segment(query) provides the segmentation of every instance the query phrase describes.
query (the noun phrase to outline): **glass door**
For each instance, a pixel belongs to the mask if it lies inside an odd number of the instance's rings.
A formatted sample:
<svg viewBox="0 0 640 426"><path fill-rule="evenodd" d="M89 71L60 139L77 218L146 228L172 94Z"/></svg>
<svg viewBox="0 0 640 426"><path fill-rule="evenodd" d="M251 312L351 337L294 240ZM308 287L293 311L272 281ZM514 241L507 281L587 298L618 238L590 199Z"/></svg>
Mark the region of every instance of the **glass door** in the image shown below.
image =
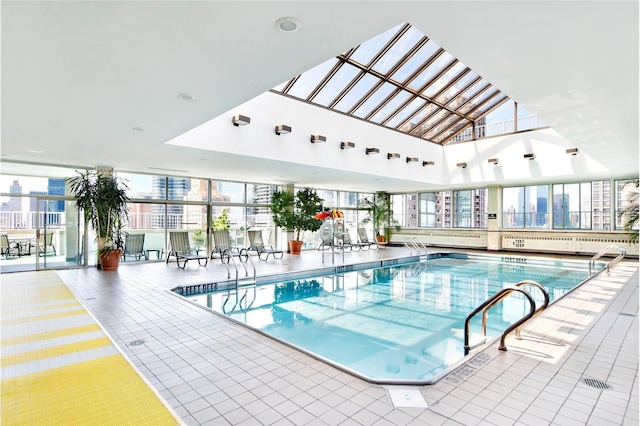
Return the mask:
<svg viewBox="0 0 640 426"><path fill-rule="evenodd" d="M76 208L73 201L50 197L37 197L36 229L34 245L31 249L31 255L35 257L36 269L54 269L80 266L85 265L85 256L84 229ZM95 256L88 256L88 264L95 264ZM91 253L92 245L88 245L89 253Z"/></svg>

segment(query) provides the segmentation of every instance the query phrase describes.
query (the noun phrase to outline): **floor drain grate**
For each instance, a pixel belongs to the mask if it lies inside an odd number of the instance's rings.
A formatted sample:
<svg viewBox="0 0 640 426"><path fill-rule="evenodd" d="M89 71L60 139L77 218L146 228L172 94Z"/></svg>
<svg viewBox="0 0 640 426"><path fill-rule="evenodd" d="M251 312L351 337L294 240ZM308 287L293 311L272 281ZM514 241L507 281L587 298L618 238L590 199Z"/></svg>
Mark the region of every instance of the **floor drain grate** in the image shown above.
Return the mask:
<svg viewBox="0 0 640 426"><path fill-rule="evenodd" d="M139 340L135 340L128 343L128 346L140 346L146 344L146 340L138 339Z"/></svg>
<svg viewBox="0 0 640 426"><path fill-rule="evenodd" d="M584 378L580 380L582 381L581 382L591 387L604 390L612 389L612 386L605 382L597 379L589 378Z"/></svg>

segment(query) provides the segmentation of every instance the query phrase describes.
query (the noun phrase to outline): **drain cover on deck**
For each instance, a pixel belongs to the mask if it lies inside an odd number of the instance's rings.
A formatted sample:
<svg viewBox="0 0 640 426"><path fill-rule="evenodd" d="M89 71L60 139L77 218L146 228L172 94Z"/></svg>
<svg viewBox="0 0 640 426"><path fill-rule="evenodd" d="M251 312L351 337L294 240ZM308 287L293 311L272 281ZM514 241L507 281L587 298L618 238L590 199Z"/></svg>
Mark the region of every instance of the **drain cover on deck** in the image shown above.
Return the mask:
<svg viewBox="0 0 640 426"><path fill-rule="evenodd" d="M127 344L129 346L138 346L145 345L147 340L139 339L137 340L132 341Z"/></svg>
<svg viewBox="0 0 640 426"><path fill-rule="evenodd" d="M388 387L387 391L394 407L413 408L429 408L429 407L420 390L414 389Z"/></svg>
<svg viewBox="0 0 640 426"><path fill-rule="evenodd" d="M612 386L605 382L597 379L591 378L582 378L581 381L583 383L590 387L605 390L612 389Z"/></svg>

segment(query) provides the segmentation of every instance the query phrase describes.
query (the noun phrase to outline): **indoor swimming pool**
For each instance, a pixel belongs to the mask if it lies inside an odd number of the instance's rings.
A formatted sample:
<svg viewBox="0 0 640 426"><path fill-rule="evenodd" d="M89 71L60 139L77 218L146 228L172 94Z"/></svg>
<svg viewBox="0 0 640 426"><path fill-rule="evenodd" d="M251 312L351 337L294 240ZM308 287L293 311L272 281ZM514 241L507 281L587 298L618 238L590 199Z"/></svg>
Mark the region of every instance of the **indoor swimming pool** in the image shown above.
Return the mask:
<svg viewBox="0 0 640 426"><path fill-rule="evenodd" d="M553 259L447 253L438 254L429 260L377 268L359 269L356 264L350 272L316 275L247 287L226 289L184 296L189 300L308 353L366 380L381 383L429 383L437 380L464 357L464 328L467 315L499 290L525 280L534 280L545 288L553 302L590 277L588 260L564 261ZM487 326L488 340L495 338L529 311L529 304L522 293L514 293L489 311ZM470 323L471 344L481 339L481 314ZM538 306L544 299L542 291L534 286L526 288Z"/></svg>

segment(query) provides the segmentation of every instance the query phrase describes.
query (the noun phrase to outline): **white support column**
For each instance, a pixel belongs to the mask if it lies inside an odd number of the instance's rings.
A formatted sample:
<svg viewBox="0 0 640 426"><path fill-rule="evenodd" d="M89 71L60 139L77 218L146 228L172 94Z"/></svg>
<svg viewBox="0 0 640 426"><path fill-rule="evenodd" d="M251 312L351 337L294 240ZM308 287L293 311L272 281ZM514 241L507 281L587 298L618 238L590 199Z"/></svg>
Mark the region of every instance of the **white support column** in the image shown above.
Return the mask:
<svg viewBox="0 0 640 426"><path fill-rule="evenodd" d="M492 251L496 251L501 250L501 232L503 223L502 206L502 186L490 186L488 189L488 221L487 244L487 250Z"/></svg>

